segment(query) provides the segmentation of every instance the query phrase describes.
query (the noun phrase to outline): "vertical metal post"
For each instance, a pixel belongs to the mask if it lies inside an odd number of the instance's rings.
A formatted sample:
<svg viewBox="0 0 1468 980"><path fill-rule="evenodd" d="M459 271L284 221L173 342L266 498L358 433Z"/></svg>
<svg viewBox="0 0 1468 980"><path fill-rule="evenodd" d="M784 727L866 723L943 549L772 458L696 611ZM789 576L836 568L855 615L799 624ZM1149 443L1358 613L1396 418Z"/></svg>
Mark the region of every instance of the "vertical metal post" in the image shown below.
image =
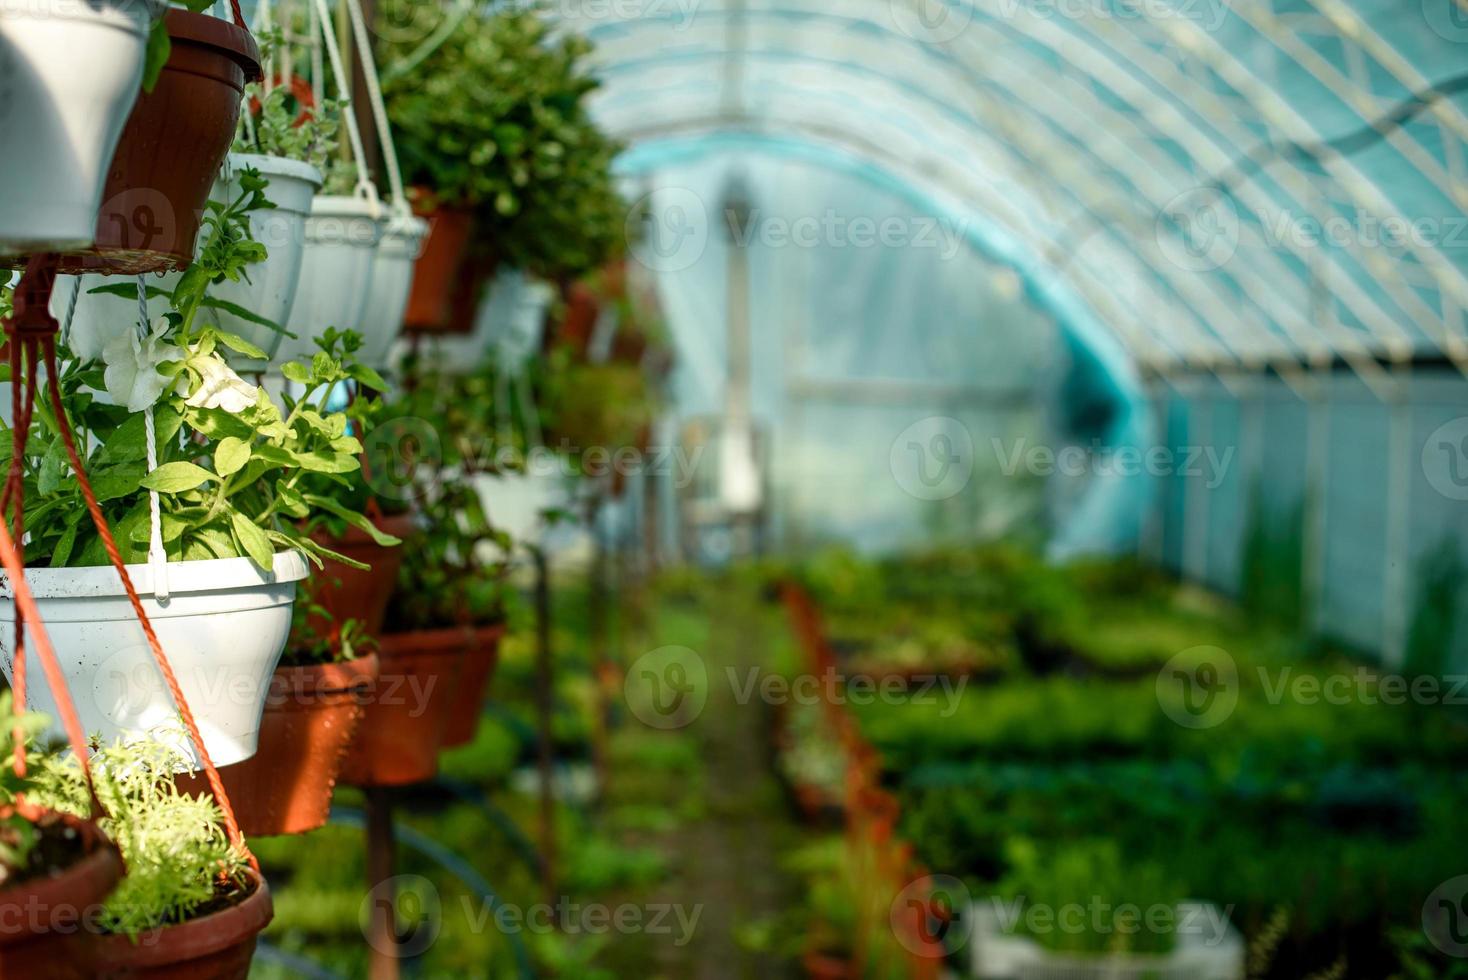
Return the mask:
<svg viewBox="0 0 1468 980"><path fill-rule="evenodd" d="M537 727L541 854L543 884L547 901L551 909L558 908L555 878L556 859L554 777L552 721L554 701L554 679L551 612L551 591L548 562L544 552L539 546L531 546L536 573L535 598L537 646L535 695L537 714Z"/></svg>
<svg viewBox="0 0 1468 980"><path fill-rule="evenodd" d="M1209 491L1204 482L1185 473L1181 477L1185 495L1185 515L1183 565L1187 577L1201 583L1208 583ZM1194 446L1206 446L1212 437L1213 406L1211 394L1202 392L1201 384L1193 399L1193 415L1198 424L1188 426L1190 446L1185 447L1182 463L1193 454Z"/></svg>
<svg viewBox="0 0 1468 980"><path fill-rule="evenodd" d="M1320 374L1312 372L1309 388L1307 442L1306 450L1307 466L1303 560L1303 593L1305 604L1302 626L1309 634L1320 632L1324 616L1329 464L1330 416L1330 400Z"/></svg>
<svg viewBox="0 0 1468 980"><path fill-rule="evenodd" d="M1405 663L1409 629L1409 604L1411 592L1410 494L1414 466L1412 458L1412 415L1409 397L1411 374L1411 364L1399 364L1392 369L1394 396L1386 406L1390 414L1386 472L1387 490L1382 620L1384 660L1387 665L1399 668Z"/></svg>
<svg viewBox="0 0 1468 980"><path fill-rule="evenodd" d="M373 897L370 924L369 980L399 980L400 962L397 953L397 926L395 916L393 815L390 790L380 787L365 788L367 822L368 878Z"/></svg>

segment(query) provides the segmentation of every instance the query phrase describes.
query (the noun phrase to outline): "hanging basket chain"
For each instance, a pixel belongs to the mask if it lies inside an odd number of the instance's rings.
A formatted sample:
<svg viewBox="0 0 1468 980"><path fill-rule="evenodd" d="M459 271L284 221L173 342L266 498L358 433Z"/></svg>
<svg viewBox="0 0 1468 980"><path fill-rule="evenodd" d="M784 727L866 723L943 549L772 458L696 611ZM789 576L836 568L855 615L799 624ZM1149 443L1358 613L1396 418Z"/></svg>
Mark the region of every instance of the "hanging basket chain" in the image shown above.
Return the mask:
<svg viewBox="0 0 1468 980"><path fill-rule="evenodd" d="M13 373L17 365L29 368L23 375L12 373L12 406L26 409L24 417L17 413L13 439L16 448L5 494L17 517L16 536L0 528L0 553L16 598L18 631L25 617L36 621L37 644L68 735L82 732L70 696L24 576L24 557L19 535L23 534L23 484L15 479L22 460L41 367L46 372L49 403L84 501L111 564L117 572L152 653L205 770L208 783L221 810L228 838L243 852L251 869L259 874L259 863L240 831L234 812L196 721L136 589L89 480L60 393L55 341L60 326L47 309L55 281L55 257L33 257L16 291L15 314L5 323ZM72 743L91 787L84 738L77 737ZM23 649L17 642L16 675L24 684Z"/></svg>

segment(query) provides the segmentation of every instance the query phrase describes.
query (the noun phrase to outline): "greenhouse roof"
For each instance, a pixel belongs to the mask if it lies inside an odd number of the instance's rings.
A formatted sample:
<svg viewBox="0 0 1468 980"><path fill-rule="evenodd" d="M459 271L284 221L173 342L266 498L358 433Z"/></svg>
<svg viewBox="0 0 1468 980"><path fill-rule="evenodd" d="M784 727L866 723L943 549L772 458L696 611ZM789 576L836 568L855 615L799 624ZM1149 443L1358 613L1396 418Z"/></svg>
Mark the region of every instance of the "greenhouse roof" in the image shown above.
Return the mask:
<svg viewBox="0 0 1468 980"><path fill-rule="evenodd" d="M1139 365L1166 373L1186 368L1295 370L1344 360L1370 380L1386 363L1445 358L1468 369L1468 113L1465 109L1468 9L1458 0L1390 3L1379 0L746 0L588 0L560 12L597 43L597 67L605 83L594 104L601 121L634 146L630 166L650 166L658 151L738 137L792 153L808 147L841 155L956 212L971 213L1007 245L996 250L1038 290L1067 294L1050 308L1105 325Z"/></svg>

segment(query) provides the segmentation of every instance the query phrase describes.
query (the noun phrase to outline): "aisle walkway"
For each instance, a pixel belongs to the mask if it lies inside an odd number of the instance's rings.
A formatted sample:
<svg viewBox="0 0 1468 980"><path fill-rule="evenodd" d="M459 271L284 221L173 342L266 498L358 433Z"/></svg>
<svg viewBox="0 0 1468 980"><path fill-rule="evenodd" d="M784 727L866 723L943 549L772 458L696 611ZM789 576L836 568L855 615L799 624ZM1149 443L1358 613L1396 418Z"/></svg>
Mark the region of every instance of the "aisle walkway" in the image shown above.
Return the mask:
<svg viewBox="0 0 1468 980"><path fill-rule="evenodd" d="M661 937L639 937L627 946L628 961L617 955L620 976L674 980L773 980L800 975L792 959L774 951L758 951L748 937L795 907L801 900L800 884L779 869L779 859L801 843L803 831L794 821L769 762L767 708L757 700L740 705L726 673L731 666L742 677L751 666L768 667L759 659L770 648L770 621L757 615L750 596L724 591L716 604L680 607L668 604L653 609L648 636L630 640L628 663L644 651L668 645L688 646L704 658L710 682L708 703L697 719L683 730L663 733L631 733L633 738L681 739L695 742L700 775L657 780L613 768L611 805L662 806L687 812L670 831L629 835L637 843L653 842L668 854L672 874L646 901L681 904L690 910L703 906L693 940L681 948ZM629 717L628 727L642 727Z"/></svg>

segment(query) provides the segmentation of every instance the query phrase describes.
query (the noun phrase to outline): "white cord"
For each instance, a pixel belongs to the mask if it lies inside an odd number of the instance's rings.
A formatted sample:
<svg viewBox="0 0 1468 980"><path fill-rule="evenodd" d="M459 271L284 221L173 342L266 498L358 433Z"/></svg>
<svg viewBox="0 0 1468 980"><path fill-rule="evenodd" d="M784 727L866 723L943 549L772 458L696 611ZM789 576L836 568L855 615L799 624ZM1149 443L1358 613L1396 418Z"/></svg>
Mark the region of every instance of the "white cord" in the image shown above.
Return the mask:
<svg viewBox="0 0 1468 980"><path fill-rule="evenodd" d="M170 594L166 552L163 545L159 493L149 489L150 532L149 557L154 597L158 602L166 602ZM150 405L144 411L147 471L151 473L158 468L157 441L153 410ZM137 294L139 313L139 328L144 338L148 337L151 331L147 298L147 281L145 275L138 275L137 280Z"/></svg>
<svg viewBox="0 0 1468 980"><path fill-rule="evenodd" d="M412 212L405 196L400 167L382 92L365 19L359 0L346 0L349 13L361 62L370 105L378 132L388 179L392 204L401 216Z"/></svg>
<svg viewBox="0 0 1468 980"><path fill-rule="evenodd" d="M60 329L59 340L62 345L66 345L68 341L73 319L75 317L79 301L82 276L79 274L74 276L71 286L71 300L65 317Z"/></svg>
<svg viewBox="0 0 1468 980"><path fill-rule="evenodd" d="M379 202L377 191L368 176L365 163L366 155L361 136L351 104L349 90L350 79L346 75L341 53L331 27L332 18L326 0L315 0L315 5L321 25L321 33L337 84L338 94L342 103L342 118L347 128L358 179L355 193L373 203L374 209Z"/></svg>

